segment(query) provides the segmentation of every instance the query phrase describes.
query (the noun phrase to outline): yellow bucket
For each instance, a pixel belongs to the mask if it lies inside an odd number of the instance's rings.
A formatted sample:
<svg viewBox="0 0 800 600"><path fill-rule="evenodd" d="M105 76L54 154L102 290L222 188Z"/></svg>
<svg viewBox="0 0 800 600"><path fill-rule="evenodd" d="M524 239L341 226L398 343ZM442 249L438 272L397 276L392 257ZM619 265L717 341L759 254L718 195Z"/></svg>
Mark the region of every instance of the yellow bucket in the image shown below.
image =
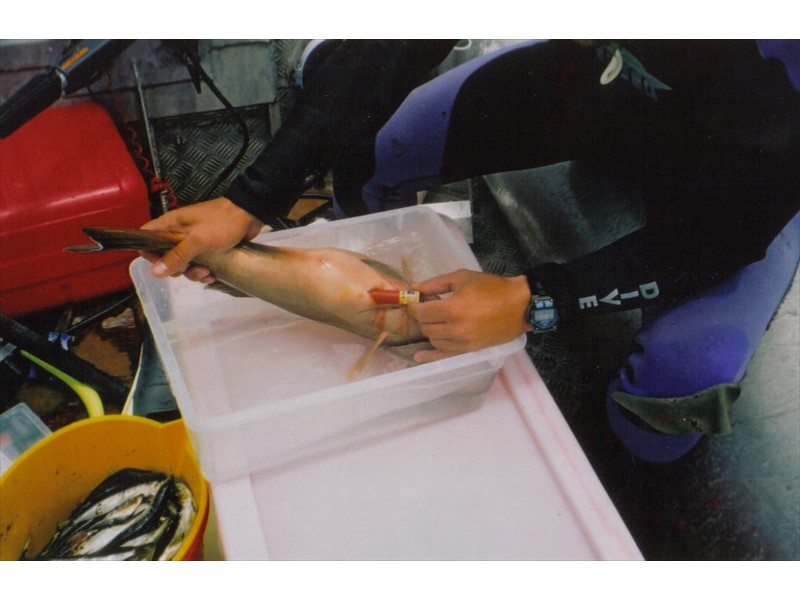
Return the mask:
<svg viewBox="0 0 800 600"><path fill-rule="evenodd" d="M111 415L82 420L61 429L41 440L16 459L0 479L0 560L17 560L28 543L27 557L35 557L55 533L58 523L68 517L74 508L107 476L125 467L154 470L173 475L186 483L192 492L199 513L186 539L173 560L202 560L203 537L209 515L209 491L193 452L182 420L162 424L142 417Z"/></svg>

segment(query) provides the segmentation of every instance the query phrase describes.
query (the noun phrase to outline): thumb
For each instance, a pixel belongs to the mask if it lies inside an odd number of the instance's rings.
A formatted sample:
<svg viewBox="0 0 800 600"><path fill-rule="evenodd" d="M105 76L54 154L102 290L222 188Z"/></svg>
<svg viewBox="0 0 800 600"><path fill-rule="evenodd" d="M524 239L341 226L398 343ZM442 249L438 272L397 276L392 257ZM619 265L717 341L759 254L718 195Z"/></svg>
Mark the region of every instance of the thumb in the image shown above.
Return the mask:
<svg viewBox="0 0 800 600"><path fill-rule="evenodd" d="M196 256L197 252L193 247L190 240L187 238L168 251L158 260L153 265L151 270L153 275L157 277L164 277L183 273L188 267L190 262Z"/></svg>
<svg viewBox="0 0 800 600"><path fill-rule="evenodd" d="M430 296L444 294L453 291L455 283L453 273L438 276L416 284L412 286L413 289L420 292L424 296Z"/></svg>

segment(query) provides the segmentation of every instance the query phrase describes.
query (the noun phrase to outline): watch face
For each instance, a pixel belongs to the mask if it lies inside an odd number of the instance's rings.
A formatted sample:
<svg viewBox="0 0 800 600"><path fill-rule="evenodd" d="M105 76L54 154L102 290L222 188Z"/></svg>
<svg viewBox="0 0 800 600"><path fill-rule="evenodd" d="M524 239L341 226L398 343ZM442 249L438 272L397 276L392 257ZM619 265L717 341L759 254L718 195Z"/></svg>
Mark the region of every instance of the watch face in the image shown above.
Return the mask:
<svg viewBox="0 0 800 600"><path fill-rule="evenodd" d="M551 308L547 309L536 309L535 314L537 321L549 321L555 319L555 309Z"/></svg>
<svg viewBox="0 0 800 600"><path fill-rule="evenodd" d="M545 296L533 296L527 312L527 319L535 331L547 331L555 329L558 319L558 313L554 306L553 298Z"/></svg>

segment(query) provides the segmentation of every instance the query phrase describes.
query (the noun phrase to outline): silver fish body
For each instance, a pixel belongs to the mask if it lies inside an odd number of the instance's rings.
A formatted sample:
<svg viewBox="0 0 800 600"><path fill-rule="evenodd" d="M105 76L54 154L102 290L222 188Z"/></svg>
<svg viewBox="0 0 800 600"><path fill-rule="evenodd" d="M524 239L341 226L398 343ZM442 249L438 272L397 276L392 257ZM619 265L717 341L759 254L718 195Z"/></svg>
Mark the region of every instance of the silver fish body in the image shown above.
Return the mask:
<svg viewBox="0 0 800 600"><path fill-rule="evenodd" d="M122 469L101 482L58 528L56 533L36 558L42 560L168 560L176 554L192 525L197 513L190 490L185 484L161 473L136 469Z"/></svg>

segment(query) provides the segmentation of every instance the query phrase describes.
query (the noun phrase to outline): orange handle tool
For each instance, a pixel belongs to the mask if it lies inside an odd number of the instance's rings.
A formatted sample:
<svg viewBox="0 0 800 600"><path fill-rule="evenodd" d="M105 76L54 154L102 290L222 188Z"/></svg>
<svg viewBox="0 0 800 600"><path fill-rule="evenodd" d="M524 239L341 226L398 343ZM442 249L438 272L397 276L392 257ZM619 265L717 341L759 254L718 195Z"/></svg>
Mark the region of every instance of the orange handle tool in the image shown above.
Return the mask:
<svg viewBox="0 0 800 600"><path fill-rule="evenodd" d="M398 290L376 289L369 292L373 300L378 304L406 305L412 303L419 302L421 299L420 292L411 290Z"/></svg>

